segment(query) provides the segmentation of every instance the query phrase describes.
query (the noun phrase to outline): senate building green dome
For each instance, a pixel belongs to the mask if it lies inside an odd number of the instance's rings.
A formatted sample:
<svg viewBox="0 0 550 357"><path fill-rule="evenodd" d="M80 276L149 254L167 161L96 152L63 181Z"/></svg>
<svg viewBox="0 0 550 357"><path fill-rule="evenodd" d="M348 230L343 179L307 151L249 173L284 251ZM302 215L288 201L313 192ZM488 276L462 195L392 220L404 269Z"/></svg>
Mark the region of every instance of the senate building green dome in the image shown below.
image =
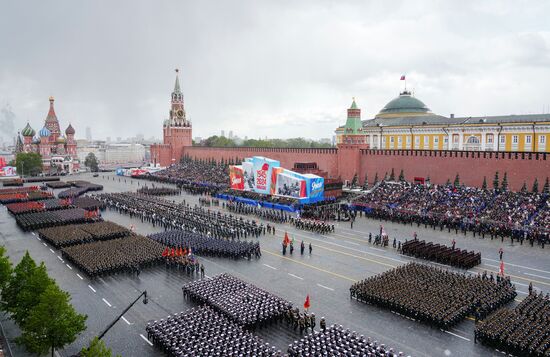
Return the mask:
<svg viewBox="0 0 550 357"><path fill-rule="evenodd" d="M378 118L405 117L409 116L430 115L432 114L431 110L420 100L412 96L411 92L407 91L403 91L397 98L395 98L386 104L378 114L376 117Z"/></svg>

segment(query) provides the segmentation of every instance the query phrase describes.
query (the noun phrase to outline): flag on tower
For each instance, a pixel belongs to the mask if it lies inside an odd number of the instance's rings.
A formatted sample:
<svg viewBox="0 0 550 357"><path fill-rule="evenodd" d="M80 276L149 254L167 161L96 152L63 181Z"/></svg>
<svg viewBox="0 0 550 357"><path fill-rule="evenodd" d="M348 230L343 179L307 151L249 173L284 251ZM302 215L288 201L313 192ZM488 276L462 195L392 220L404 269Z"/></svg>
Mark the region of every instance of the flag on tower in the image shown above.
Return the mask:
<svg viewBox="0 0 550 357"><path fill-rule="evenodd" d="M406 80L406 79L405 75L402 75L400 79L401 80Z"/></svg>
<svg viewBox="0 0 550 357"><path fill-rule="evenodd" d="M306 297L306 299L304 303L304 309L308 310L310 306L310 300L309 293Z"/></svg>

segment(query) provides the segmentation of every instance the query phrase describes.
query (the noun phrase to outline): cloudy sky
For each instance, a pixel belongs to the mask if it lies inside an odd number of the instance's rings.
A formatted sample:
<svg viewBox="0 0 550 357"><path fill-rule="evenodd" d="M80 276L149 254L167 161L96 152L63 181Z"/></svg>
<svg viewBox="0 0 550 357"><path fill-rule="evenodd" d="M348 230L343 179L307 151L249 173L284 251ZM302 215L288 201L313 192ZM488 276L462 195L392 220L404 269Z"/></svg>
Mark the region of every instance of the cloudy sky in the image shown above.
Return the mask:
<svg viewBox="0 0 550 357"><path fill-rule="evenodd" d="M162 121L167 117L176 68L180 68L186 108L193 123L194 136L204 137L231 129L241 137L330 137L334 129L345 121L345 110L355 96L365 118L372 117L402 89L401 75L406 74L408 87L436 113L444 115L454 113L459 116L550 112L550 1L325 1L321 0L235 1L4 1L0 15L0 135L5 140L29 121L35 130L40 129L47 113L49 95L55 96L57 114L64 128L70 121L77 130L77 137L85 137L85 126L91 126L94 138L143 135L160 137Z"/></svg>

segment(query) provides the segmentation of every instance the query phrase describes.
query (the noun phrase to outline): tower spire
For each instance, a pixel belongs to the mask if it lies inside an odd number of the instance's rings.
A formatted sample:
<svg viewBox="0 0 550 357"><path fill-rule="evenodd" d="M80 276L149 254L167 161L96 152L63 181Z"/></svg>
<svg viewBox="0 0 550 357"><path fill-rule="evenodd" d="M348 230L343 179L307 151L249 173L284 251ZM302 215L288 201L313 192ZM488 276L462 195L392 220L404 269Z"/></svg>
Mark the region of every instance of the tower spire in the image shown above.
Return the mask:
<svg viewBox="0 0 550 357"><path fill-rule="evenodd" d="M181 89L180 86L178 72L179 74L179 69L176 68L175 70L176 74L176 78L175 82L174 93L180 94L181 93Z"/></svg>

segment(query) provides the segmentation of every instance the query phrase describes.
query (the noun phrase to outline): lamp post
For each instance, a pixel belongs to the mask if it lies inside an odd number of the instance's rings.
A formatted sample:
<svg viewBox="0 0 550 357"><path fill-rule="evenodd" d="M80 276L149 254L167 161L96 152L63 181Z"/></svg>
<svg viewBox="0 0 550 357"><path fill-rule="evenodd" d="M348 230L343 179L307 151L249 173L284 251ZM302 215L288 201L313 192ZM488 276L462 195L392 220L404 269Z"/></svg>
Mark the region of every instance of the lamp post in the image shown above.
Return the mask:
<svg viewBox="0 0 550 357"><path fill-rule="evenodd" d="M127 306L117 318L109 324L103 332L98 336L98 340L101 340L102 338L116 323L143 295L143 303L146 304L148 303L147 291L145 290L128 306Z"/></svg>

